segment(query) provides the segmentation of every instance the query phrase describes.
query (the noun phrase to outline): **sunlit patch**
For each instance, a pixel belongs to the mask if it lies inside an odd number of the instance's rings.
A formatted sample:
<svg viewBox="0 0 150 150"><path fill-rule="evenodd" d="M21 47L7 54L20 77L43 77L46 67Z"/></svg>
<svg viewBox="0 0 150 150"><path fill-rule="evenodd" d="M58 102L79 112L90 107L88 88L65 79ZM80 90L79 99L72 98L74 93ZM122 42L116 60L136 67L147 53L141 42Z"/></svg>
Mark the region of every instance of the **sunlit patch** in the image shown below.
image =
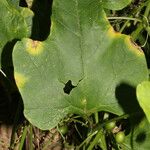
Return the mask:
<svg viewBox="0 0 150 150"><path fill-rule="evenodd" d="M43 46L42 42L38 41L33 41L35 40L28 39L27 43L26 44L26 49L29 54L33 55L37 55L41 54L43 50Z"/></svg>
<svg viewBox="0 0 150 150"><path fill-rule="evenodd" d="M25 84L28 80L29 79L22 74L20 73L16 73L16 71L14 75L16 83L18 87L19 88L23 88Z"/></svg>
<svg viewBox="0 0 150 150"><path fill-rule="evenodd" d="M82 99L81 101L82 105L86 106L87 104L87 100L86 99Z"/></svg>
<svg viewBox="0 0 150 150"><path fill-rule="evenodd" d="M144 54L141 48L135 43L131 40L130 36L127 36L125 39L125 43L126 43L130 51L131 50L132 51L139 56L143 56Z"/></svg>

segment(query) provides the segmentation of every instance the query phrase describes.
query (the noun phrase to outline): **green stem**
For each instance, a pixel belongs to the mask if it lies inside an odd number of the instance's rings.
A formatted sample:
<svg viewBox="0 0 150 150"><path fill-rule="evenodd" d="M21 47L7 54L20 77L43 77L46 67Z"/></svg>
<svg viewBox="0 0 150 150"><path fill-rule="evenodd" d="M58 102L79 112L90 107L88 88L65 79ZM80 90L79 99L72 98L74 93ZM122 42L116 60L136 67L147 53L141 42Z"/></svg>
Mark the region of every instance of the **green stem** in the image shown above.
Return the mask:
<svg viewBox="0 0 150 150"><path fill-rule="evenodd" d="M89 126L85 123L79 120L77 120L73 118L71 118L70 121L72 122L79 123L83 126L87 127Z"/></svg>
<svg viewBox="0 0 150 150"><path fill-rule="evenodd" d="M127 20L123 25L119 31L120 32L122 33L125 28L129 22L129 20Z"/></svg>
<svg viewBox="0 0 150 150"><path fill-rule="evenodd" d="M141 23L137 28L136 30L131 33L131 36L134 41L137 41L135 40L139 37L138 36L142 30L143 28L143 24Z"/></svg>
<svg viewBox="0 0 150 150"><path fill-rule="evenodd" d="M75 123L75 128L77 132L81 139L83 138L76 125Z"/></svg>
<svg viewBox="0 0 150 150"><path fill-rule="evenodd" d="M94 131L77 147L77 150L79 150L84 144L87 143L94 135L97 134L98 130L100 131L104 125L105 126L105 124L109 123L109 122L116 121L124 118L128 118L130 115L129 114L126 114L109 120L102 123L100 125L97 125L97 127L94 129ZM104 142L103 142L104 143ZM105 145L105 144L104 144Z"/></svg>
<svg viewBox="0 0 150 150"><path fill-rule="evenodd" d="M147 17L148 17L150 10L150 0L149 2L144 13L144 16Z"/></svg>
<svg viewBox="0 0 150 150"><path fill-rule="evenodd" d="M93 148L103 136L104 134L102 129L100 130L99 130L96 136L92 142L91 141L89 148L88 146L87 150L93 150ZM105 148L106 150L106 147Z"/></svg>
<svg viewBox="0 0 150 150"><path fill-rule="evenodd" d="M103 135L104 133L102 131L102 127L106 125L105 124L109 123L110 122L119 120L124 118L128 118L130 115L129 114L125 114L125 115L120 116L109 120L104 122L98 126L97 127L98 131L99 130L96 136L90 145L87 150L92 150L95 145L97 144L100 139L102 140L101 145L103 148L104 146L106 150L106 144L105 140L103 136L105 135Z"/></svg>
<svg viewBox="0 0 150 150"><path fill-rule="evenodd" d="M138 36L143 29L143 23L141 22L137 29L134 31L133 31L131 35L134 41L138 38ZM147 18L149 14L150 10L150 1L149 1L146 8L144 13L144 17Z"/></svg>
<svg viewBox="0 0 150 150"><path fill-rule="evenodd" d="M29 137L30 138L29 142L30 146L29 144L30 147L30 150L33 150L33 139L32 138L33 134L32 125L30 123L29 130L30 130Z"/></svg>
<svg viewBox="0 0 150 150"><path fill-rule="evenodd" d="M24 142L27 134L28 126L25 126L23 132L20 143L19 148L19 150L22 150L23 148Z"/></svg>
<svg viewBox="0 0 150 150"><path fill-rule="evenodd" d="M97 131L94 132L87 137L76 149L78 150L86 143L95 135L97 134Z"/></svg>
<svg viewBox="0 0 150 150"><path fill-rule="evenodd" d="M150 36L150 27L147 27L146 30L149 36Z"/></svg>
<svg viewBox="0 0 150 150"><path fill-rule="evenodd" d="M139 112L131 114L125 114L114 118L106 121L97 126L94 130L95 131L99 130L93 141L89 147L88 150L92 150L92 149L94 146L94 144L97 144L98 140L102 137L101 133L102 131L102 127L103 127L108 123L115 121L117 121L121 119L126 119L131 116L137 114L139 114ZM101 145L104 146L105 146L105 144Z"/></svg>
<svg viewBox="0 0 150 150"><path fill-rule="evenodd" d="M118 20L131 20L141 22L143 21L137 18L127 17L107 17L109 21L110 20L115 20L113 19Z"/></svg>
<svg viewBox="0 0 150 150"><path fill-rule="evenodd" d="M131 115L127 114L126 114L119 116L109 120L105 121L99 125L98 124L94 131L97 130L99 130L107 124L111 122L117 121L121 119L125 119L129 117Z"/></svg>
<svg viewBox="0 0 150 150"><path fill-rule="evenodd" d="M97 124L99 122L99 118L98 113L97 111L95 114L94 112L95 123Z"/></svg>
<svg viewBox="0 0 150 150"><path fill-rule="evenodd" d="M150 1L146 1L146 2L141 4L137 9L132 12L132 14L136 14L140 12L143 8L143 7L147 6L147 5ZM119 32L123 32L123 31L130 20L127 20L123 25L120 30ZM133 17L131 16L133 15L129 16L129 17Z"/></svg>

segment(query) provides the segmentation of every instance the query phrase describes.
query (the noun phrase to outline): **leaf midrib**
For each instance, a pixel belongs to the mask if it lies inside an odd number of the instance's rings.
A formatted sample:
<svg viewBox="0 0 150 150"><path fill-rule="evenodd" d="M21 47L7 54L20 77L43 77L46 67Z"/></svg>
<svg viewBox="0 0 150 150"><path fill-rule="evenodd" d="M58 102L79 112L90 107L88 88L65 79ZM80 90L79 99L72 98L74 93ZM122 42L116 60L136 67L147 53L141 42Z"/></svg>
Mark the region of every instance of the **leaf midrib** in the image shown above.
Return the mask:
<svg viewBox="0 0 150 150"><path fill-rule="evenodd" d="M83 76L79 81L79 83L82 79L83 80L85 74L84 71L84 67L83 54L83 34L82 30L80 17L79 13L78 9L79 11L79 5L78 0L75 0L76 8L75 6L76 9L77 23L78 28L80 35L78 36L80 43L79 43L81 55L80 54L81 58L81 64L82 62L81 66L82 64L82 70Z"/></svg>

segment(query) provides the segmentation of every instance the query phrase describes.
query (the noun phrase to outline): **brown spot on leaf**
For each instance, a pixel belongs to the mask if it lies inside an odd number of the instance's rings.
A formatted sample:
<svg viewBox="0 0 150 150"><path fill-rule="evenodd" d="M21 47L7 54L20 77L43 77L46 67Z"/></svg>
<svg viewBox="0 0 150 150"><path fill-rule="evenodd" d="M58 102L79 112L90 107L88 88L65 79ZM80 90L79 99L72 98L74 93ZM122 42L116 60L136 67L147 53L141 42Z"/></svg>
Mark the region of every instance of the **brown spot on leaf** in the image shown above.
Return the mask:
<svg viewBox="0 0 150 150"><path fill-rule="evenodd" d="M129 49L139 56L143 56L144 54L142 49L129 37L131 36L127 36L125 39L125 43L126 43Z"/></svg>
<svg viewBox="0 0 150 150"><path fill-rule="evenodd" d="M28 39L26 43L26 49L29 54L34 55L38 55L42 53L43 49L43 43L39 41L35 41L30 39Z"/></svg>

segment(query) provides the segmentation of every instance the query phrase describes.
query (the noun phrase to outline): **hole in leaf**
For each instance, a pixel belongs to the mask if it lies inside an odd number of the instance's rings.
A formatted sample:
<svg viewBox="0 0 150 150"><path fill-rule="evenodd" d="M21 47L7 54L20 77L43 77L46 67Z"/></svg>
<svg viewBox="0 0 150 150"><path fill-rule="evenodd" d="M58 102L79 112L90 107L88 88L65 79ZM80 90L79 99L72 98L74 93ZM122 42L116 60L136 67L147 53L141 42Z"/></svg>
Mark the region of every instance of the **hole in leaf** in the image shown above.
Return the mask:
<svg viewBox="0 0 150 150"><path fill-rule="evenodd" d="M72 85L72 81L70 79L65 85L64 89L63 87L64 93L69 94L70 94L71 90L77 86Z"/></svg>

